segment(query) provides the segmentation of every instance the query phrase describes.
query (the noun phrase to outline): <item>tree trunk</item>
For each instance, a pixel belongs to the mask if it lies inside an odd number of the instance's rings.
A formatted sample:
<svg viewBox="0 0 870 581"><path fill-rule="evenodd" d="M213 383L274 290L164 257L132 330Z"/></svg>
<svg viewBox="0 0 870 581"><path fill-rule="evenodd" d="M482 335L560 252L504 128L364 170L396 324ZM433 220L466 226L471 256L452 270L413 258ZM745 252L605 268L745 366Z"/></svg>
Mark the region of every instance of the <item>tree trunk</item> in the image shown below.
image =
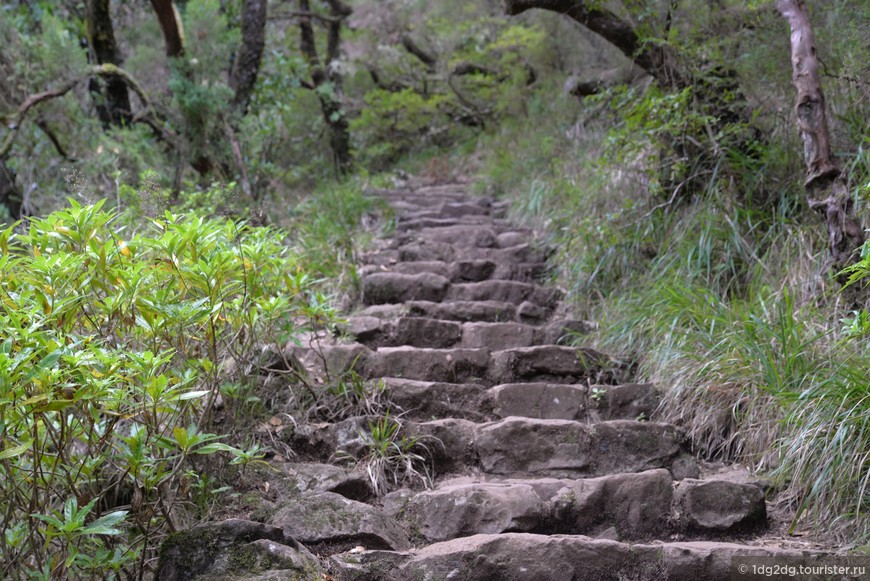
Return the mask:
<svg viewBox="0 0 870 581"><path fill-rule="evenodd" d="M339 174L346 174L351 170L353 162L350 145L349 124L342 105L342 80L340 72L331 64L339 58L341 28L344 19L351 14L351 9L339 0L327 0L330 7L330 17L327 21L327 59L325 68L318 55L314 32L311 21L310 0L299 0L300 49L309 65L311 72L312 86L319 99L324 120L328 128L330 145L333 155L335 166Z"/></svg>
<svg viewBox="0 0 870 581"><path fill-rule="evenodd" d="M97 64L112 64L120 67L122 63L114 34L110 11L109 0L87 0L87 27L89 47ZM89 83L89 89L95 97L98 115L105 128L111 125L127 125L132 121L132 114L128 88L124 80L118 77L112 76L104 80L96 77L92 78Z"/></svg>
<svg viewBox="0 0 870 581"><path fill-rule="evenodd" d="M5 207L12 219L17 220L23 217L22 213L23 197L17 187L15 174L12 171L6 164L6 160L0 157L0 206Z"/></svg>
<svg viewBox="0 0 870 581"><path fill-rule="evenodd" d="M151 0L152 6L157 16L165 41L167 57L176 58L184 55L184 37L183 28L179 14L171 0Z"/></svg>
<svg viewBox="0 0 870 581"><path fill-rule="evenodd" d="M803 153L806 169L805 186L811 207L824 216L828 232L832 261L838 269L852 262L864 239L864 232L853 210L853 203L847 187L846 178L832 152L826 116L825 100L821 89L813 30L805 2L801 0L777 0L776 7L789 24L791 31L790 40L793 81L797 94L795 105L798 129L803 145Z"/></svg>
<svg viewBox="0 0 870 581"><path fill-rule="evenodd" d="M267 0L245 0L242 10L242 20L241 24L242 42L233 65L230 77L230 86L234 91L233 104L243 115L247 113L249 104L257 79L265 44L265 36L267 17Z"/></svg>

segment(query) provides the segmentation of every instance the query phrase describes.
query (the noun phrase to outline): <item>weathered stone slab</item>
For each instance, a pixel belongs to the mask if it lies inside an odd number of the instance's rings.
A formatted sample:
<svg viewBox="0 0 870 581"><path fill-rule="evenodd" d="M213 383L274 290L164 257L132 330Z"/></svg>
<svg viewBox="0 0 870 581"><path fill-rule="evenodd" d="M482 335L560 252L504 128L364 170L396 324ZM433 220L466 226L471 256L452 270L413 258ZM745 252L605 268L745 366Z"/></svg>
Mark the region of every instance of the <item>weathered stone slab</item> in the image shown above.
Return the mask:
<svg viewBox="0 0 870 581"><path fill-rule="evenodd" d="M161 546L157 577L162 581L179 581L223 579L233 578L237 575L270 574L282 573L287 575L270 577L276 579L305 578L317 578L323 573L317 559L295 539L279 527L237 519L230 519L222 522L204 524L169 536Z"/></svg>
<svg viewBox="0 0 870 581"><path fill-rule="evenodd" d="M509 303L493 301L453 301L441 303L437 303L422 301L411 301L406 304L409 313L415 316L420 316L446 320L463 321L483 321L494 322L515 320L517 313L517 307Z"/></svg>
<svg viewBox="0 0 870 581"><path fill-rule="evenodd" d="M581 380L596 378L611 366L609 358L593 349L545 345L499 351L493 352L490 378L497 383L513 383L525 381L544 381L562 383L577 383Z"/></svg>
<svg viewBox="0 0 870 581"><path fill-rule="evenodd" d="M513 348L530 346L536 344L537 329L531 326L513 322L505 323L474 322L463 324L461 339L459 346L465 348L487 348L491 350L501 350Z"/></svg>
<svg viewBox="0 0 870 581"><path fill-rule="evenodd" d="M690 530L724 533L749 532L763 528L767 522L766 506L763 493L758 486L718 480L705 481L685 479L678 484L675 494L677 511L682 526Z"/></svg>
<svg viewBox="0 0 870 581"><path fill-rule="evenodd" d="M449 278L430 273L412 274L404 274L392 272L373 273L362 279L363 294L363 301L369 305L391 303L401 303L411 300L421 300L439 302L445 298L450 284Z"/></svg>
<svg viewBox="0 0 870 581"><path fill-rule="evenodd" d="M724 543L692 542L642 545L578 536L547 536L524 533L505 533L473 536L432 544L416 552L388 579L461 579L465 581L526 581L533 579L552 581L610 581L620 579L644 581L664 580L673 581L723 580L730 578L731 559L735 556L779 556L802 557L799 551Z"/></svg>
<svg viewBox="0 0 870 581"><path fill-rule="evenodd" d="M536 383L500 384L490 389L489 394L493 401L494 413L501 417L516 416L541 419L586 420L588 405L588 388L584 385Z"/></svg>
<svg viewBox="0 0 870 581"><path fill-rule="evenodd" d="M672 425L647 422L633 422L620 420L588 424L565 420L544 420L514 417L480 426L477 432L476 448L483 471L496 474L537 473L562 476L592 476L666 468L679 452L684 438Z"/></svg>
<svg viewBox="0 0 870 581"><path fill-rule="evenodd" d="M410 417L430 419L437 418L462 418L483 421L487 420L485 411L489 404L483 402L487 395L485 387L478 384L469 383L459 384L432 382L394 378L384 378L383 383L386 397Z"/></svg>
<svg viewBox="0 0 870 581"><path fill-rule="evenodd" d="M353 540L366 548L377 549L402 550L408 549L412 546L406 536L394 521L385 517L375 508L367 504L351 500L334 493L324 492L308 495L292 500L274 514L268 523L282 529L284 533L305 543L335 542Z"/></svg>
<svg viewBox="0 0 870 581"><path fill-rule="evenodd" d="M456 383L479 380L485 376L490 360L488 349L428 349L403 346L401 347L385 347L372 354L365 368L365 376L370 378L383 377L396 377L417 380Z"/></svg>

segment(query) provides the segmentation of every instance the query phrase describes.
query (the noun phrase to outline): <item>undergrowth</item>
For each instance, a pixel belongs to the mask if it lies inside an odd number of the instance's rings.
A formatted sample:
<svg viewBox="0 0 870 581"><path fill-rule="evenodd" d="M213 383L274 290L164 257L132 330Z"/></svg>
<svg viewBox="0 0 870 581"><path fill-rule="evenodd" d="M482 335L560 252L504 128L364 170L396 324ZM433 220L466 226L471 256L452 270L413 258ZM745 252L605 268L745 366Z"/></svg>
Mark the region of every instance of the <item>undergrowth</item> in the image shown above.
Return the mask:
<svg viewBox="0 0 870 581"><path fill-rule="evenodd" d="M553 101L536 95L529 100L528 117L507 123L481 138L477 147L483 157L477 191L504 195L512 201L515 217L540 229L554 248L559 281L577 314L600 322L592 341L601 349L620 354L637 368L637 380L657 382L666 392L656 418L684 426L701 458L739 461L769 475L777 485L778 499L794 512L793 528L803 524L866 544L870 534L868 507L870 500L870 399L867 388L870 360L866 342L867 316L859 311L865 289L842 290L826 266L826 237L818 221L804 203L797 155L775 140L749 160L733 151L710 167L704 187L691 192L662 189L657 173L648 171L657 151L629 138L630 148L620 147L611 137L625 138L626 124L607 96L580 104L568 97ZM870 174L870 155L860 146L844 158L858 202ZM678 111L658 120L649 110L643 120L645 136L680 122ZM856 287L867 273L866 267L853 271Z"/></svg>

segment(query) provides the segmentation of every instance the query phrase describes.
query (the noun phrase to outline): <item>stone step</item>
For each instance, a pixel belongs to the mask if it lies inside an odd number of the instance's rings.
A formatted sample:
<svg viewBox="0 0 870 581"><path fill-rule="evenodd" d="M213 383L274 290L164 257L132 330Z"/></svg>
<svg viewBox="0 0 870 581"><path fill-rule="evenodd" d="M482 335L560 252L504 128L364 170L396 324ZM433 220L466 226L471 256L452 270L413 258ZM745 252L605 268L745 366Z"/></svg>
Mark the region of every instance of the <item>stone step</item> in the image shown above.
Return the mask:
<svg viewBox="0 0 870 581"><path fill-rule="evenodd" d="M400 316L393 320L375 316L359 315L350 317L337 327L340 332L371 348L403 345L428 348L488 348L497 350L559 343L576 337L589 331L590 325L587 321L568 320L537 326L513 322L465 322L434 319L426 317L410 317Z"/></svg>
<svg viewBox="0 0 870 581"><path fill-rule="evenodd" d="M369 197L382 199L392 204L398 201L406 201L411 200L418 201L422 204L437 205L447 202L461 202L467 200L468 196L458 187L445 188L418 190L395 190L373 189L366 192Z"/></svg>
<svg viewBox="0 0 870 581"><path fill-rule="evenodd" d="M479 423L470 420L451 418L422 421L404 420L401 436L418 438L431 455L437 475L476 472L505 477L523 477L583 478L644 471L660 468L671 469L677 478L686 478L686 441L681 431L671 424L625 420L608 420L591 424L574 421L509 417L496 421ZM371 419L361 416L330 424L311 424L294 431L291 438L294 449L313 458L332 458L336 455L361 458L369 449L364 437ZM476 397L472 390L468 390L469 397Z"/></svg>
<svg viewBox="0 0 870 581"><path fill-rule="evenodd" d="M489 408L496 417L518 416L541 419L559 419L589 422L613 419L640 420L650 419L657 408L661 397L653 384L592 385L580 384L513 383L494 386L487 392Z"/></svg>
<svg viewBox="0 0 870 581"><path fill-rule="evenodd" d="M606 539L594 539L579 535L540 535L529 533L504 533L500 534L480 534L432 544L418 550L404 553L378 551L369 553L345 553L331 558L339 579L367 579L373 581L407 579L453 579L465 581L527 581L531 580L562 581L607 581L626 580L649 581L715 581L731 579L733 557L774 557L780 562L790 561L810 566L821 561L823 554L771 547L755 546L724 542L671 542L644 544L624 543Z"/></svg>
<svg viewBox="0 0 870 581"><path fill-rule="evenodd" d="M455 384L443 382L432 382L391 377L378 380L386 398L401 410L405 417L420 419L459 418L480 421L492 420L514 416L538 419L570 420L587 423L616 419L635 420L650 419L658 404L660 395L652 384L595 385L590 387L584 384L558 384L536 383L504 384L488 388L478 383Z"/></svg>
<svg viewBox="0 0 870 581"><path fill-rule="evenodd" d="M451 321L471 322L475 321L492 322L507 322L519 320L535 322L542 322L550 313L539 307L535 308L531 304L524 306L524 319L519 319L519 310L517 306L509 303L490 301L455 301L439 303L428 301L408 301L404 303L388 303L369 306L357 312L353 317L373 317L381 319L395 319L403 316L420 317Z"/></svg>
<svg viewBox="0 0 870 581"><path fill-rule="evenodd" d="M430 207L420 210L401 213L399 217L400 222L424 219L436 219L459 218L470 216L489 216L492 210L491 200L485 199L480 199L476 201L466 202L444 202L440 206Z"/></svg>
<svg viewBox="0 0 870 581"><path fill-rule="evenodd" d="M574 478L643 471L658 468L669 468L682 453L685 442L683 434L672 425L663 423L613 420L590 424L567 420L545 420L516 417L480 424L464 420L448 419L406 424L408 432L428 437L439 443L433 451L440 469L447 472L474 466L488 474L521 476L530 475Z"/></svg>
<svg viewBox="0 0 870 581"><path fill-rule="evenodd" d="M461 348L439 349L404 346L380 348L374 351L359 343L328 346L323 347L323 354L331 376L336 377L352 369L365 379L392 377L447 383L480 382L489 386L503 383L544 382L565 384L585 381L593 383L616 383L622 372L608 357L590 348L570 347L548 345L509 349L492 352L483 348Z"/></svg>
<svg viewBox="0 0 870 581"><path fill-rule="evenodd" d="M487 280L482 282L454 283L448 288L443 300L454 301L500 301L519 305L526 301L549 308L554 308L562 298L564 293L557 288L540 286L535 284L512 281L498 280ZM432 300L426 299L421 297L421 300Z"/></svg>
<svg viewBox="0 0 870 581"><path fill-rule="evenodd" d="M396 225L396 233L388 243L399 245L415 241L425 241L429 238L422 233L427 230L438 230L444 228L486 228L498 235L510 232L518 232L524 236L526 243L532 236L532 230L518 226L514 223L496 216L482 215L472 215L463 217L447 218L419 218L405 221L399 220ZM434 236L438 237L437 231Z"/></svg>
<svg viewBox="0 0 870 581"><path fill-rule="evenodd" d="M315 492L291 499L276 509L266 523L278 527L295 539L305 544L331 543L352 541L369 549L381 549L404 550L412 548L409 539L396 522L371 505L349 499L331 492Z"/></svg>
<svg viewBox="0 0 870 581"><path fill-rule="evenodd" d="M430 273L445 277L454 283L477 282L488 280L513 280L521 282L535 282L547 274L548 270L546 263L498 264L488 260L467 260L453 262L433 261L399 262L383 265L367 264L358 269L358 274L362 277L376 273L390 272L404 274L417 274Z"/></svg>
<svg viewBox="0 0 870 581"><path fill-rule="evenodd" d="M458 248L451 243L428 241L420 241L402 245L393 252L384 254L370 263L376 264L403 261L440 261L451 262L459 260L489 260L497 264L516 264L545 262L548 254L547 250L528 244L521 244L507 248L481 247L466 247ZM485 244L488 234L484 233L481 239Z"/></svg>
<svg viewBox="0 0 870 581"><path fill-rule="evenodd" d="M493 322L507 322L514 321L537 325L545 323L552 316L553 309L527 301L517 305L502 301L446 301L442 303L436 303L428 301L409 301L405 303L409 315L448 320Z"/></svg>
<svg viewBox="0 0 870 581"><path fill-rule="evenodd" d="M528 302L547 308L553 308L561 299L563 293L558 289L529 283L506 280L486 280L479 282L453 283L445 276L428 272L413 274L405 274L397 272L375 272L362 277L361 281L363 302L368 305L391 303L401 303L418 300L434 302L451 301L496 301L510 303L517 305Z"/></svg>
<svg viewBox="0 0 870 581"><path fill-rule="evenodd" d="M767 515L763 493L758 486L722 481L684 481L676 484L676 494L671 474L664 468L635 473L618 474L586 479L495 479L457 478L440 482L435 489L413 494L403 489L385 497L385 511L387 515L404 521L407 528L418 532L426 542L439 542L470 535L510 532L526 532L546 534L580 534L623 541L652 539L657 536L742 535L757 533L766 527ZM696 497L692 503L685 502L691 496Z"/></svg>

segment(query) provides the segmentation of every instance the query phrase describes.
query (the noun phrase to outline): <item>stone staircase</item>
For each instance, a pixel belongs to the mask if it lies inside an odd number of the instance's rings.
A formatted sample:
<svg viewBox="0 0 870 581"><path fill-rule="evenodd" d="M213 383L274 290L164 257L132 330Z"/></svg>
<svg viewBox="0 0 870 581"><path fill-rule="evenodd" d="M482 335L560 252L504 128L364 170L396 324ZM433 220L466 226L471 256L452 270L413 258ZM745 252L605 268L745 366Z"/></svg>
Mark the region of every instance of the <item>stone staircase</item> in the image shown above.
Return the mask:
<svg viewBox="0 0 870 581"><path fill-rule="evenodd" d="M338 454L363 455L370 419L362 417L297 428L292 443L310 462L274 463L279 470L252 521L232 520L201 526L170 539L163 549L159 579L529 580L729 580L731 556L808 556L803 552L763 540L768 521L763 483L740 477L703 474L679 428L652 420L660 398L655 385L632 383L629 371L620 362L590 348L573 346L591 324L559 316L562 291L538 283L547 270L547 251L534 241L532 233L504 220L502 206L487 199L472 200L458 184L379 192L399 213L395 236L365 257L361 270L363 304L342 329L352 341L324 347L325 363L333 374L352 369L363 378L381 381L382 397L402 413L402 433L419 437L432 456L434 488L403 488L377 496L366 473L329 464ZM213 547L196 568L182 557L190 544Z"/></svg>

